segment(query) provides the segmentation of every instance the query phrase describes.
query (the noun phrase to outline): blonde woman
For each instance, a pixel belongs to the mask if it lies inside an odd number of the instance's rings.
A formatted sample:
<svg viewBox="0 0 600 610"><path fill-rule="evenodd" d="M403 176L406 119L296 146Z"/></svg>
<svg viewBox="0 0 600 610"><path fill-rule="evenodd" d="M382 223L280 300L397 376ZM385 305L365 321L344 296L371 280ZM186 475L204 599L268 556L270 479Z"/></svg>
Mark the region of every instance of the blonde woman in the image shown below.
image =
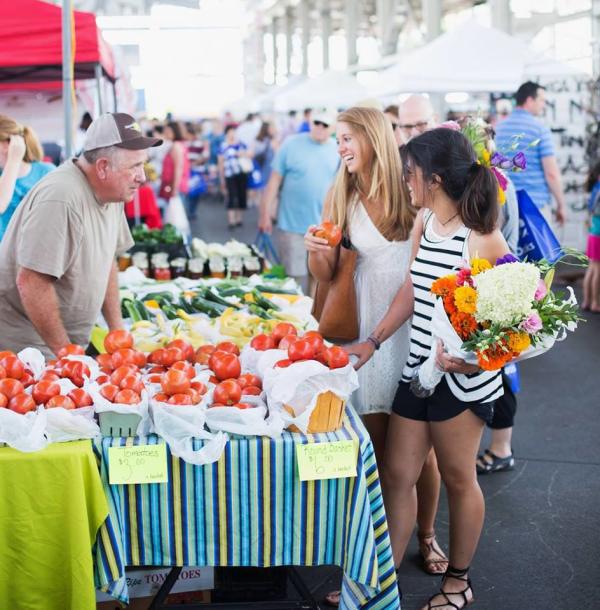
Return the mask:
<svg viewBox="0 0 600 610"><path fill-rule="evenodd" d="M52 164L43 162L43 151L38 139L31 127L22 126L6 115L0 115L0 241L3 236L15 210L21 201L33 186L44 176L54 168Z"/></svg>

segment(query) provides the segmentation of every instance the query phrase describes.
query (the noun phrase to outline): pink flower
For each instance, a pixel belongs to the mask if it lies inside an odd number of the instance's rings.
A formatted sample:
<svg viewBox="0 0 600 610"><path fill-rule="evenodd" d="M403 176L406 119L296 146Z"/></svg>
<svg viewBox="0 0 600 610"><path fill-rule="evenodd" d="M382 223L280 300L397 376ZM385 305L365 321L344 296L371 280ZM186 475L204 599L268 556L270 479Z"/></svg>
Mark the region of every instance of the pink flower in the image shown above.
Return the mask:
<svg viewBox="0 0 600 610"><path fill-rule="evenodd" d="M461 286L468 285L472 287L473 285L473 281L471 275L471 270L468 268L461 268L457 273L456 285Z"/></svg>
<svg viewBox="0 0 600 610"><path fill-rule="evenodd" d="M543 324L541 318L537 312L533 312L528 315L526 319L520 324L520 328L524 331L530 334L535 334L543 328Z"/></svg>
<svg viewBox="0 0 600 610"><path fill-rule="evenodd" d="M546 296L547 292L547 288L545 283L543 279L539 279L538 286L535 293L534 298L536 301L540 301Z"/></svg>
<svg viewBox="0 0 600 610"><path fill-rule="evenodd" d="M440 128L444 128L453 130L457 131L461 131L461 128L459 123L455 121L451 120L449 120L442 123L438 126Z"/></svg>

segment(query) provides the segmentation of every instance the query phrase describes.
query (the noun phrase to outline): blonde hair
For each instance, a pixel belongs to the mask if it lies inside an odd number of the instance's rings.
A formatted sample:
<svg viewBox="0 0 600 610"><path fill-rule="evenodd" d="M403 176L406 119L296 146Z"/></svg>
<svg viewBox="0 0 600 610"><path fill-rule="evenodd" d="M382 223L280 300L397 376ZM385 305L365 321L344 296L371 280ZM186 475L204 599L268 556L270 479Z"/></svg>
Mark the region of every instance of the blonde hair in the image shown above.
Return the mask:
<svg viewBox="0 0 600 610"><path fill-rule="evenodd" d="M26 149L23 161L28 162L37 161L41 161L44 155L42 147L33 129L27 126L22 126L8 116L0 114L0 141L5 140L10 140L11 136L22 135L25 141Z"/></svg>
<svg viewBox="0 0 600 610"><path fill-rule="evenodd" d="M377 224L382 235L391 241L403 241L408 239L412 228L415 212L411 205L406 186L402 174L402 167L398 148L390 122L381 111L372 108L354 107L340 113L337 118L338 123L342 122L349 125L363 148L369 148L371 152L370 166L364 173L370 176L370 184L368 193L364 193L368 200L381 202L383 209L383 216ZM346 166L342 162L330 194L329 205L333 220L346 233L352 208L356 203L359 191L358 176L349 172Z"/></svg>

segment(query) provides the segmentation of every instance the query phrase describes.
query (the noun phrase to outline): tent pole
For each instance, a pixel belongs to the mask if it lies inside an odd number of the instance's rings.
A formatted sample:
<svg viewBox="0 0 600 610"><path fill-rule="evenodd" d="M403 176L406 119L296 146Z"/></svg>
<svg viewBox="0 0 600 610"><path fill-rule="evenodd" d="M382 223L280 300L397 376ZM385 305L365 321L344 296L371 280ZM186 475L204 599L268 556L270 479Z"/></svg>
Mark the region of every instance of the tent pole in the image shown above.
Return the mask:
<svg viewBox="0 0 600 610"><path fill-rule="evenodd" d="M73 146L73 130L72 107L73 76L72 59L72 0L63 0L62 5L62 61L63 95L65 134L65 157L70 158Z"/></svg>
<svg viewBox="0 0 600 610"><path fill-rule="evenodd" d="M99 63L95 65L95 77L97 86L98 98L98 106L99 114L103 114L104 110L103 106L102 83L102 69Z"/></svg>

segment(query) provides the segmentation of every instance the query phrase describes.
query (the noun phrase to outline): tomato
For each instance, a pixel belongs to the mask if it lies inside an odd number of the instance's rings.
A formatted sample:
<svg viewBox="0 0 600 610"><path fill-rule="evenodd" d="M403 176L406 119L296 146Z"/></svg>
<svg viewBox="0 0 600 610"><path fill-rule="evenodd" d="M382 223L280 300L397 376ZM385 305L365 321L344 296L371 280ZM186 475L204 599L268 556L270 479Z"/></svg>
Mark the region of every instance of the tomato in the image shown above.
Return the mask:
<svg viewBox="0 0 600 610"><path fill-rule="evenodd" d="M8 404L8 400L6 396L4 394L0 394L0 408L6 408Z"/></svg>
<svg viewBox="0 0 600 610"><path fill-rule="evenodd" d="M35 383L35 381L33 377L29 372L25 371L22 376L20 380L22 384L23 384L25 388L29 387Z"/></svg>
<svg viewBox="0 0 600 610"><path fill-rule="evenodd" d="M206 385L201 382L197 381L195 382L191 382L191 389L192 389L199 393L200 396L202 396L206 393L208 389Z"/></svg>
<svg viewBox="0 0 600 610"><path fill-rule="evenodd" d="M172 366L177 361L185 360L184 351L177 347L165 348L165 353L163 357L163 365L168 367Z"/></svg>
<svg viewBox="0 0 600 610"><path fill-rule="evenodd" d="M179 370L183 371L190 380L197 376L194 368L188 361L185 360L176 362L171 366L171 370Z"/></svg>
<svg viewBox="0 0 600 610"><path fill-rule="evenodd" d="M213 375L209 377L209 382L216 385L217 383L218 385L219 381L217 377Z"/></svg>
<svg viewBox="0 0 600 610"><path fill-rule="evenodd" d="M170 395L181 393L183 393L190 388L190 380L185 372L175 369L171 369L162 376L161 382L161 386L164 392Z"/></svg>
<svg viewBox="0 0 600 610"><path fill-rule="evenodd" d="M254 336L249 345L254 349L258 351L264 351L272 349L276 347L275 341L272 336L263 333L258 335Z"/></svg>
<svg viewBox="0 0 600 610"><path fill-rule="evenodd" d="M25 393L19 393L10 398L8 404L8 408L18 413L23 414L32 411L36 410L36 404L33 398L29 395Z"/></svg>
<svg viewBox="0 0 600 610"><path fill-rule="evenodd" d="M293 364L293 361L289 359L284 359L275 363L273 368L286 368Z"/></svg>
<svg viewBox="0 0 600 610"><path fill-rule="evenodd" d="M174 339L167 344L166 347L169 348L175 347L183 351L185 361L186 360L193 362L195 353L193 346L188 342L182 339Z"/></svg>
<svg viewBox="0 0 600 610"><path fill-rule="evenodd" d="M25 367L22 361L15 355L7 355L0 359L0 364L5 370L6 376L13 379L20 380L24 372Z"/></svg>
<svg viewBox="0 0 600 610"><path fill-rule="evenodd" d="M340 227L329 221L324 221L317 228L314 232L314 236L327 240L329 246L334 247L338 245L341 241L342 237L342 231Z"/></svg>
<svg viewBox="0 0 600 610"><path fill-rule="evenodd" d="M149 383L156 384L160 384L162 379L162 374L154 373L155 374L151 374L146 378Z"/></svg>
<svg viewBox="0 0 600 610"><path fill-rule="evenodd" d="M163 366L156 365L152 367L148 370L148 374L160 374L165 373L167 369Z"/></svg>
<svg viewBox="0 0 600 610"><path fill-rule="evenodd" d="M107 401L113 402L116 395L121 389L117 386L111 383L103 385L100 389L100 393Z"/></svg>
<svg viewBox="0 0 600 610"><path fill-rule="evenodd" d="M46 408L56 408L61 407L65 409L70 410L75 409L76 407L75 403L71 397L62 395L56 395L51 398L45 405Z"/></svg>
<svg viewBox="0 0 600 610"><path fill-rule="evenodd" d="M77 387L82 387L84 382L84 376L89 378L91 374L89 367L83 362L74 360L71 360L66 362L62 369L61 376L64 378L69 378Z"/></svg>
<svg viewBox="0 0 600 610"><path fill-rule="evenodd" d="M222 351L234 354L238 356L240 355L240 351L237 345L232 342L225 341L217 344L215 349L218 351Z"/></svg>
<svg viewBox="0 0 600 610"><path fill-rule="evenodd" d="M120 386L122 380L126 377L134 374L137 378L138 371L137 366L129 364L121 366L114 370L110 377L111 383L115 385Z"/></svg>
<svg viewBox="0 0 600 610"><path fill-rule="evenodd" d="M104 347L109 354L112 354L121 349L133 347L134 343L133 335L128 330L114 330L107 334L104 340Z"/></svg>
<svg viewBox="0 0 600 610"><path fill-rule="evenodd" d="M136 353L134 349L128 348L122 348L115 351L112 355L112 365L114 369L116 369L124 365L131 365L136 366Z"/></svg>
<svg viewBox="0 0 600 610"><path fill-rule="evenodd" d="M209 368L214 371L214 367L218 359L222 357L222 356L226 354L227 353L222 351L214 349L216 350L212 352L209 357L208 364Z"/></svg>
<svg viewBox="0 0 600 610"><path fill-rule="evenodd" d="M279 344L279 341L285 336L290 334L297 335L297 331L295 327L291 324L286 322L279 322L273 329L272 333L272 337L277 344Z"/></svg>
<svg viewBox="0 0 600 610"><path fill-rule="evenodd" d="M38 381L57 381L61 378L60 377L56 372L49 370L45 370L40 377Z"/></svg>
<svg viewBox="0 0 600 610"><path fill-rule="evenodd" d="M324 349L324 341L322 335L316 331L307 331L301 338L309 342L314 349L315 354L317 354Z"/></svg>
<svg viewBox="0 0 600 610"><path fill-rule="evenodd" d="M13 352L9 350L2 350L4 351L0 351L0 360L7 356L15 356L17 355Z"/></svg>
<svg viewBox="0 0 600 610"><path fill-rule="evenodd" d="M61 390L60 385L53 381L40 381L34 385L31 394L36 404L45 404L52 397L60 394Z"/></svg>
<svg viewBox="0 0 600 610"><path fill-rule="evenodd" d="M0 365L0 379L3 379L7 377L6 371L4 367Z"/></svg>
<svg viewBox="0 0 600 610"><path fill-rule="evenodd" d="M168 401L170 397L166 393L158 392L153 397L154 400L160 402L168 402Z"/></svg>
<svg viewBox="0 0 600 610"><path fill-rule="evenodd" d="M190 388L185 394L191 397L192 404L198 404L201 400L201 394L196 390L192 388Z"/></svg>
<svg viewBox="0 0 600 610"><path fill-rule="evenodd" d="M208 344L201 346L196 350L195 355L195 362L202 365L207 365L211 354L216 350L215 346Z"/></svg>
<svg viewBox="0 0 600 610"><path fill-rule="evenodd" d="M147 360L146 355L142 352L138 350L134 350L134 364L140 369L146 366L147 362Z"/></svg>
<svg viewBox="0 0 600 610"><path fill-rule="evenodd" d="M149 363L162 366L164 365L164 357L166 354L166 348L160 348L155 350L149 355L148 360Z"/></svg>
<svg viewBox="0 0 600 610"><path fill-rule="evenodd" d="M69 355L85 355L85 351L83 347L79 345L75 344L67 344L58 351L57 356L59 358L63 358Z"/></svg>
<svg viewBox="0 0 600 610"><path fill-rule="evenodd" d="M105 374L102 374L98 376L95 381L100 385L102 385L110 382L110 378L109 376Z"/></svg>
<svg viewBox="0 0 600 610"><path fill-rule="evenodd" d="M140 395L136 392L130 389L122 389L115 395L114 399L114 403L119 404L135 405L140 403L141 399Z"/></svg>
<svg viewBox="0 0 600 610"><path fill-rule="evenodd" d="M121 390L126 389L132 390L141 395L144 388L144 385L142 381L138 376L134 375L126 375L121 381L119 385Z"/></svg>
<svg viewBox="0 0 600 610"><path fill-rule="evenodd" d="M309 340L300 339L288 347L288 355L290 360L295 361L314 358L315 354L315 351Z"/></svg>
<svg viewBox="0 0 600 610"><path fill-rule="evenodd" d="M257 376L249 373L244 374L240 375L237 381L239 385L243 388L250 386L255 386L262 389L262 383L261 379Z"/></svg>
<svg viewBox="0 0 600 610"><path fill-rule="evenodd" d="M233 405L233 407L240 409L250 409L254 406L248 403L239 402Z"/></svg>
<svg viewBox="0 0 600 610"><path fill-rule="evenodd" d="M77 388L68 393L68 397L72 400L76 408L79 408L93 405L93 401L90 395L84 390L80 388Z"/></svg>
<svg viewBox="0 0 600 610"><path fill-rule="evenodd" d="M111 354L105 353L107 354L100 354L96 356L96 360L99 366L103 369L113 370L112 358Z"/></svg>
<svg viewBox="0 0 600 610"><path fill-rule="evenodd" d="M229 380L223 381L216 386L213 396L213 400L218 403L222 403L226 405L231 405L236 403L241 399L242 391L240 387L234 380L228 379Z"/></svg>
<svg viewBox="0 0 600 610"><path fill-rule="evenodd" d="M213 367L211 367L217 378L222 381L222 380L239 377L241 370L241 366L239 358L235 355L230 353L225 353L216 351L211 359L216 357ZM218 354L222 354L223 355L215 356Z"/></svg>
<svg viewBox="0 0 600 610"><path fill-rule="evenodd" d="M329 367L333 369L341 368L349 364L349 357L346 351L342 348L338 346L334 346L325 350L324 357Z"/></svg>
<svg viewBox="0 0 600 610"><path fill-rule="evenodd" d="M288 349L290 345L291 345L300 339L297 335L290 334L285 336L284 336L279 343L278 348L283 350L284 349Z"/></svg>
<svg viewBox="0 0 600 610"><path fill-rule="evenodd" d="M10 378L0 380L0 393L4 394L9 400L16 395L24 392L24 387L22 383L18 380Z"/></svg>
<svg viewBox="0 0 600 610"><path fill-rule="evenodd" d="M253 386L249 385L251 386L244 386L242 389L242 395L254 395L258 396L262 393L262 389L257 386Z"/></svg>
<svg viewBox="0 0 600 610"><path fill-rule="evenodd" d="M168 398L168 404L177 405L193 405L192 397L188 394L181 393L177 393L173 395Z"/></svg>

